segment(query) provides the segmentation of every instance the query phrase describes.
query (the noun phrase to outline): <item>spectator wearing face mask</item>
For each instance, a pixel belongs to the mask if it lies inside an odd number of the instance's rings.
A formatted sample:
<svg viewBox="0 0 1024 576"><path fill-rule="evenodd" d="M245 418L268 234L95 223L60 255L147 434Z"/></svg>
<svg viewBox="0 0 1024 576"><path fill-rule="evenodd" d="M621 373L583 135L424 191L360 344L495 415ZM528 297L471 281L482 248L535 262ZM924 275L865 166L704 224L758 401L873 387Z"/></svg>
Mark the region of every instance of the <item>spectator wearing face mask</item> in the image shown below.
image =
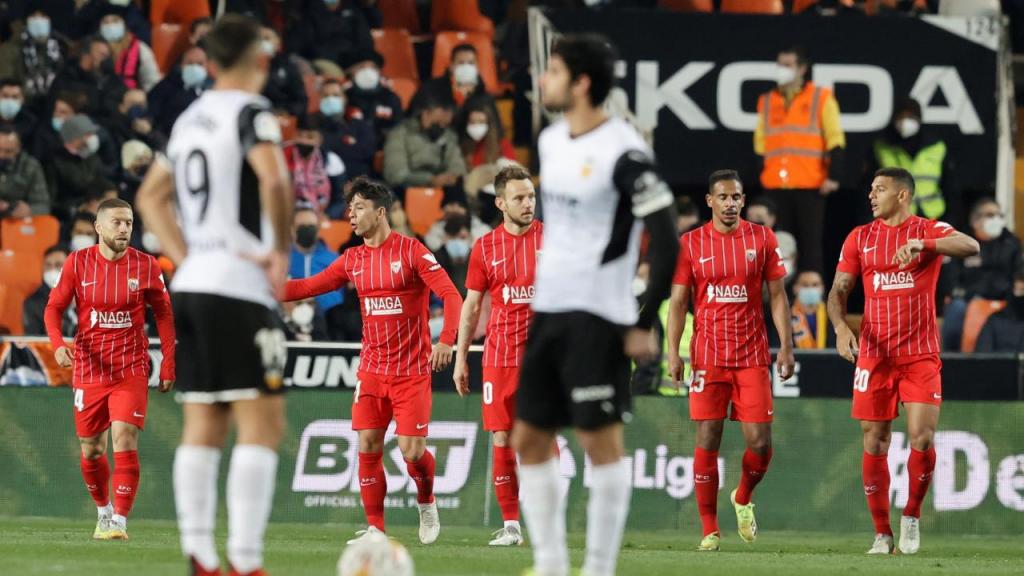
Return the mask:
<svg viewBox="0 0 1024 576"><path fill-rule="evenodd" d="M86 97L82 94L74 92L61 92L54 97L52 105L47 109L47 116L38 124L31 143L30 149L32 156L38 159L47 158L63 145L60 135L60 130L67 119L77 114L79 110L84 109Z"/></svg>
<svg viewBox="0 0 1024 576"><path fill-rule="evenodd" d="M378 52L372 51L353 53L350 58L342 63L347 77L351 79L345 86L345 94L348 104L350 117L365 120L373 126L378 142L382 142L386 136L387 132L401 121L403 117L401 99L390 88L386 80L381 77L381 69L383 65L383 58Z"/></svg>
<svg viewBox="0 0 1024 576"><path fill-rule="evenodd" d="M64 38L53 33L50 17L41 10L36 9L30 12L26 20L25 30L18 36L13 36L0 47L0 77L11 78L24 87L26 101L33 104L46 95L63 64L68 52L68 45Z"/></svg>
<svg viewBox="0 0 1024 576"><path fill-rule="evenodd" d="M490 101L490 96L473 97L460 109L455 121L455 129L460 139L460 145L469 171L483 165L494 164L503 158L511 161L515 161L515 151L510 141L504 137L504 131L493 111Z"/></svg>
<svg viewBox="0 0 1024 576"><path fill-rule="evenodd" d="M44 254L42 283L37 290L26 299L23 304L23 323L26 336L41 336L46 335L44 320L45 308L51 291L56 285L69 252L66 246L57 244L48 248ZM73 303L65 312L62 324L62 334L66 337L74 337L77 329L78 319Z"/></svg>
<svg viewBox="0 0 1024 576"><path fill-rule="evenodd" d="M798 250L796 239L787 231L775 229L777 221L777 207L771 199L763 197L759 197L748 202L746 208L746 219L750 222L763 225L773 230L776 236L786 272L786 278L791 280L796 269Z"/></svg>
<svg viewBox="0 0 1024 576"><path fill-rule="evenodd" d="M373 157L377 150L378 144L373 128L370 123L350 113L351 109L347 107L342 84L337 79L326 79L321 86L320 94L319 112L315 117L323 137L323 146L340 157L345 164L347 179L370 174L373 164Z"/></svg>
<svg viewBox="0 0 1024 576"><path fill-rule="evenodd" d="M462 296L465 297L465 283L468 272L468 263L472 242L469 226L469 219L466 215L456 214L451 214L444 219L443 224L444 237L442 245L435 253L437 262L449 275Z"/></svg>
<svg viewBox="0 0 1024 576"><path fill-rule="evenodd" d="M423 87L414 99L414 113L390 132L384 147L384 178L390 185L403 188L416 186L421 187L445 188L445 193L454 197L464 196L456 186L467 170L457 136L450 128L454 112L454 103L444 92L435 92Z"/></svg>
<svg viewBox="0 0 1024 576"><path fill-rule="evenodd" d="M346 175L346 165L338 155L322 147L323 140L318 119L314 116L304 116L299 121L297 134L293 143L285 148L284 153L288 166L293 178L293 185L296 201L309 205L320 214L328 213L331 217L340 218L344 210L342 186Z"/></svg>
<svg viewBox="0 0 1024 576"><path fill-rule="evenodd" d="M22 142L30 141L36 129L37 123L37 117L25 107L25 97L21 84L15 80L10 78L0 79L0 127L13 129L18 132Z"/></svg>
<svg viewBox="0 0 1024 576"><path fill-rule="evenodd" d="M314 208L306 204L298 204L293 216L293 245L290 260L289 275L290 279L301 279L313 276L328 268L338 255L328 249L319 238L321 217ZM358 339L358 334L354 335L348 332L344 315L344 293L341 289L320 295L315 298L318 313L325 318L329 339L340 341L354 339Z"/></svg>
<svg viewBox="0 0 1024 576"><path fill-rule="evenodd" d="M193 46L184 52L180 65L157 84L148 94L149 109L157 130L164 134L169 135L178 116L204 92L214 84L207 71L207 55L204 49L198 46Z"/></svg>
<svg viewBox="0 0 1024 576"><path fill-rule="evenodd" d="M478 56L476 48L470 44L459 44L452 49L448 68L443 75L432 79L424 84L424 88L441 93L448 94L457 105L461 107L466 100L473 96L486 96L486 89L480 76L478 68Z"/></svg>
<svg viewBox="0 0 1024 576"><path fill-rule="evenodd" d="M373 42L369 27L362 13L351 6L351 0L310 0L303 17L295 21L289 28L286 34L286 44L290 51L311 61L317 68L326 73L336 69L354 53L373 50Z"/></svg>
<svg viewBox="0 0 1024 576"><path fill-rule="evenodd" d="M272 104L273 108L287 111L291 115L298 117L304 115L307 108L308 100L303 79L297 64L290 55L281 51L281 43L280 38L272 28L264 26L261 30L261 49L270 59L267 81L264 87L263 94Z"/></svg>
<svg viewBox="0 0 1024 576"><path fill-rule="evenodd" d="M134 205L135 195L153 159L154 155L152 148L142 141L134 139L125 142L120 149L119 176L118 180L119 188L118 197ZM139 230L143 229L137 215L134 229Z"/></svg>
<svg viewBox="0 0 1024 576"><path fill-rule="evenodd" d="M1024 265L1019 238L1006 228L1006 221L1000 205L993 198L984 198L975 203L970 212L970 223L973 236L979 241L980 254L962 260L954 259L947 264L949 278L954 287L951 300L946 305L941 329L944 349L956 351L961 349L964 321L968 305L974 299L979 298L1005 304L1014 297L1016 285L1024 284Z"/></svg>
<svg viewBox="0 0 1024 576"><path fill-rule="evenodd" d="M17 133L8 129L0 128L0 218L23 218L43 214L50 214L50 199L43 170L38 161L22 151L20 139Z"/></svg>
<svg viewBox="0 0 1024 576"><path fill-rule="evenodd" d="M71 224L68 230L68 242L71 252L88 248L97 244L98 240L98 235L95 229L95 225L96 217L94 212L82 210L76 213L72 219Z"/></svg>
<svg viewBox="0 0 1024 576"><path fill-rule="evenodd" d="M105 12L99 27L99 34L111 46L115 72L129 89L140 88L145 91L152 89L160 80L162 76L151 48L134 34L127 30L124 18L124 8L110 5Z"/></svg>
<svg viewBox="0 0 1024 576"><path fill-rule="evenodd" d="M120 77L116 74L109 44L102 37L91 37L81 41L74 58L68 61L51 85L51 94L59 94L65 92L81 93L85 95L85 102L79 111L97 118L105 117L116 109L126 88Z"/></svg>
<svg viewBox="0 0 1024 576"><path fill-rule="evenodd" d="M140 140L153 149L163 149L166 144L166 136L154 127L151 113L148 106L146 93L139 89L131 89L126 91L116 112L104 123L112 139L115 150L119 151L128 140Z"/></svg>
<svg viewBox="0 0 1024 576"><path fill-rule="evenodd" d="M791 310L791 318L794 346L799 349L820 349L835 347L835 337L833 332L829 327L826 308L824 301L824 284L821 275L814 271L801 271L796 276L792 285L793 297L793 302Z"/></svg>
<svg viewBox="0 0 1024 576"><path fill-rule="evenodd" d="M68 215L80 205L98 200L106 193L111 192L116 195L116 186L106 177L103 163L97 155L100 145L97 126L87 115L75 115L64 122L61 131L63 145L46 164L47 188L54 191L53 205L57 214L61 217Z"/></svg>
<svg viewBox="0 0 1024 576"><path fill-rule="evenodd" d="M148 16L141 11L134 0L73 0L78 8L75 14L76 31L73 36L80 38L93 33L101 24L102 19L112 11L116 11L124 20L127 30L147 44L151 44L151 28Z"/></svg>
<svg viewBox="0 0 1024 576"><path fill-rule="evenodd" d="M470 243L490 232L491 228L475 215L470 212L467 205L460 201L445 201L442 207L443 217L429 229L423 240L425 244L431 251L438 252L443 246L445 242L445 226L449 219L457 217L469 218Z"/></svg>

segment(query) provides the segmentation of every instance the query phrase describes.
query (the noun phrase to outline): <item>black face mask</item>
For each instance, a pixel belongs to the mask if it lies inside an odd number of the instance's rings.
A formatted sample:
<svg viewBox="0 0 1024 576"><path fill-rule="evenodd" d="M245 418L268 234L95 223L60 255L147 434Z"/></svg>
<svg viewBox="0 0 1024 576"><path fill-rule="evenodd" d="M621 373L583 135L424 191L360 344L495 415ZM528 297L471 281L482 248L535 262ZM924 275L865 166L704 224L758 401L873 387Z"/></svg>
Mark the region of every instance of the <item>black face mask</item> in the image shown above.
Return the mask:
<svg viewBox="0 0 1024 576"><path fill-rule="evenodd" d="M101 77L111 76L114 75L115 71L114 63L112 59L109 58L102 61L98 67L97 74Z"/></svg>
<svg viewBox="0 0 1024 576"><path fill-rule="evenodd" d="M314 246L317 240L318 234L318 227L315 225L301 225L296 228L296 243L303 248L310 248Z"/></svg>
<svg viewBox="0 0 1024 576"><path fill-rule="evenodd" d="M302 157L309 157L314 150L314 146L310 144L306 143L296 143L296 149Z"/></svg>
<svg viewBox="0 0 1024 576"><path fill-rule="evenodd" d="M439 124L433 124L425 129L426 136L432 141L435 141L441 138L444 134L445 128Z"/></svg>

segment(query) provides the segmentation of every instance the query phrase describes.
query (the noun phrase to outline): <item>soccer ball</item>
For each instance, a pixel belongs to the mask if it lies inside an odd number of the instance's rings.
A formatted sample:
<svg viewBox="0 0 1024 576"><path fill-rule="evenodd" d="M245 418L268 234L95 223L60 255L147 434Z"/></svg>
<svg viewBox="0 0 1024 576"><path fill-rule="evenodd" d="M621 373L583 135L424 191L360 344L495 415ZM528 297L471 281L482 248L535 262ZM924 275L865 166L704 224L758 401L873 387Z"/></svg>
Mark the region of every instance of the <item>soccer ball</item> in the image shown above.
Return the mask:
<svg viewBox="0 0 1024 576"><path fill-rule="evenodd" d="M413 576L415 571L412 559L405 547L400 543L382 534L373 534L365 536L354 543L347 546L338 562L337 571L338 576Z"/></svg>

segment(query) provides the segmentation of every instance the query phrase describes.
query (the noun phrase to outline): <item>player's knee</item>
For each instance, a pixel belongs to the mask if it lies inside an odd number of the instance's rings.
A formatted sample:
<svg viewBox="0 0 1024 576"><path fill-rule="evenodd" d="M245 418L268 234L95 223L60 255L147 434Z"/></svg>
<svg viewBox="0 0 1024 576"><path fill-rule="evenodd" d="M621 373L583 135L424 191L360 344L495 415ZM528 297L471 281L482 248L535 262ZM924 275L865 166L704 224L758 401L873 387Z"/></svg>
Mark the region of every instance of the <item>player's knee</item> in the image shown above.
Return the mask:
<svg viewBox="0 0 1024 576"><path fill-rule="evenodd" d="M417 462L423 455L426 450L425 442L421 444L417 443L415 444L411 444L401 448L402 453L405 460L411 462Z"/></svg>
<svg viewBox="0 0 1024 576"><path fill-rule="evenodd" d="M80 438L80 444L83 457L89 460L95 460L105 456L106 450L106 445L95 438Z"/></svg>
<svg viewBox="0 0 1024 576"><path fill-rule="evenodd" d="M874 455L879 455L887 453L889 448L891 437L891 433L886 431L869 430L864 432L863 440L864 450L868 453Z"/></svg>
<svg viewBox="0 0 1024 576"><path fill-rule="evenodd" d="M754 437L747 441L747 448L751 451L758 454L766 454L771 448L771 437L767 434L761 434Z"/></svg>
<svg viewBox="0 0 1024 576"><path fill-rule="evenodd" d="M132 426L119 427L113 431L113 442L115 452L136 450L138 446L138 442L139 430Z"/></svg>
<svg viewBox="0 0 1024 576"><path fill-rule="evenodd" d="M913 449L920 451L925 451L932 447L934 439L934 430L926 427L925 429L915 430L911 432L910 444Z"/></svg>

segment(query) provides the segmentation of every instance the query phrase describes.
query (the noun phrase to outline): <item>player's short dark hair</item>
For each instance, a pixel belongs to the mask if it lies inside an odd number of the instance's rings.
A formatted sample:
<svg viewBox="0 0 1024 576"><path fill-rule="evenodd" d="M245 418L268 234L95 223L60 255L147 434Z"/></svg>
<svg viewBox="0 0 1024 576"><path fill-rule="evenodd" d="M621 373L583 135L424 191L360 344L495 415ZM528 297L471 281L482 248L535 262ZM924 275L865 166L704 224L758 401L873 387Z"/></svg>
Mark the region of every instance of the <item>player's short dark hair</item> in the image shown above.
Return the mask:
<svg viewBox="0 0 1024 576"><path fill-rule="evenodd" d="M384 208L389 212L394 201L394 196L389 188L383 183L364 176L359 176L353 180L350 188L345 197L347 203L351 204L355 197L358 196L373 203L375 208Z"/></svg>
<svg viewBox="0 0 1024 576"><path fill-rule="evenodd" d="M877 169L873 177L887 177L891 179L899 185L908 188L912 197L915 191L915 183L912 174L906 169L895 167Z"/></svg>
<svg viewBox="0 0 1024 576"><path fill-rule="evenodd" d="M708 185L708 191L709 195L713 190L716 183L724 181L735 181L742 187L743 183L739 174L736 170L730 169L722 169L714 172L709 176Z"/></svg>
<svg viewBox="0 0 1024 576"><path fill-rule="evenodd" d="M97 216L103 212L104 210L126 208L132 211L132 205L128 202L119 198L109 198L101 201L97 208Z"/></svg>
<svg viewBox="0 0 1024 576"><path fill-rule="evenodd" d="M212 18L208 17L200 17L193 20L189 27L190 34L194 34L198 28L202 25L207 24L213 24Z"/></svg>
<svg viewBox="0 0 1024 576"><path fill-rule="evenodd" d="M806 51L801 45L791 45L781 49L778 54L793 54L796 58L798 66L809 65L809 59Z"/></svg>
<svg viewBox="0 0 1024 576"><path fill-rule="evenodd" d="M210 58L220 67L226 69L232 68L240 62L248 51L252 49L260 40L260 25L253 19L237 14L227 14L219 19L213 28L204 38L204 46Z"/></svg>
<svg viewBox="0 0 1024 576"><path fill-rule="evenodd" d="M48 247L44 253L44 258L54 253L61 252L65 254L65 255L70 254L70 251L66 244L59 243Z"/></svg>
<svg viewBox="0 0 1024 576"><path fill-rule="evenodd" d="M470 52L474 54L474 55L478 55L478 52L475 46L469 43L462 43L453 47L450 53L450 60L454 60L456 55L461 52Z"/></svg>
<svg viewBox="0 0 1024 576"><path fill-rule="evenodd" d="M551 49L551 56L557 56L564 61L569 71L571 80L575 81L581 76L586 75L590 80L589 96L593 107L603 104L615 82L614 69L618 57L616 51L607 38L599 34L587 33L565 35L556 40Z"/></svg>
<svg viewBox="0 0 1024 576"><path fill-rule="evenodd" d="M746 207L748 210L752 207L756 206L760 206L766 209L771 216L776 216L778 212L777 204L769 198L762 196L746 202Z"/></svg>
<svg viewBox="0 0 1024 576"><path fill-rule="evenodd" d="M496 195L503 196L508 182L514 180L529 180L531 177L529 173L524 167L517 165L508 165L500 170L495 177L494 186Z"/></svg>

